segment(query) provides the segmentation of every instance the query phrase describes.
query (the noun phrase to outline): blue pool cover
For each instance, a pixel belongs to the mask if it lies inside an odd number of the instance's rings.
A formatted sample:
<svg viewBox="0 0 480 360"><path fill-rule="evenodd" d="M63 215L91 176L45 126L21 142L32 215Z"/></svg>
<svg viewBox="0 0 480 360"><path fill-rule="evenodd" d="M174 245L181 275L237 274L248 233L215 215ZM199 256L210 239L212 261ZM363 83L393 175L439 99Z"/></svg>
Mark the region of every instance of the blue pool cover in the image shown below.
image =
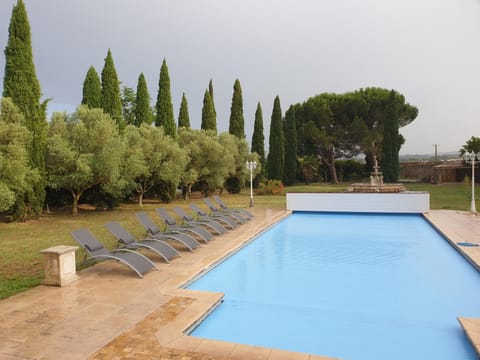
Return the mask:
<svg viewBox="0 0 480 360"><path fill-rule="evenodd" d="M478 359L457 320L457 316L480 318L480 274L463 258L419 215L296 213L284 220L192 284L187 288L225 293L224 302L193 331L193 336L323 355L352 360L393 359L456 359Z"/></svg>

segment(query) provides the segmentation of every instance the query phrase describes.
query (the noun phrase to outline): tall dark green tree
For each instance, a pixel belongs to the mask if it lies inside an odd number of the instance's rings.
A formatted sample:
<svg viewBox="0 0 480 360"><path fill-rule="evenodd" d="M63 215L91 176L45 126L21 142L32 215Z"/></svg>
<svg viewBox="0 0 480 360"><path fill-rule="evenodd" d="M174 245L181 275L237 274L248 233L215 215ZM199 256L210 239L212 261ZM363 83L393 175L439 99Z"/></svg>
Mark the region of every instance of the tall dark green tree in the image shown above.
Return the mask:
<svg viewBox="0 0 480 360"><path fill-rule="evenodd" d="M92 65L87 72L83 85L83 94L81 103L91 108L102 108L102 89L100 79L97 72Z"/></svg>
<svg viewBox="0 0 480 360"><path fill-rule="evenodd" d="M178 123L178 127L181 128L181 127L190 128L190 122L188 106L187 98L186 97L184 92L183 94L179 112Z"/></svg>
<svg viewBox="0 0 480 360"><path fill-rule="evenodd" d="M295 182L296 178L297 168L297 134L295 114L295 110L294 106L290 106L285 115L285 161L284 176L283 180L286 185L291 185Z"/></svg>
<svg viewBox="0 0 480 360"><path fill-rule="evenodd" d="M121 90L122 112L122 118L125 123L129 125L134 125L135 123L136 96L135 92L131 87L123 86Z"/></svg>
<svg viewBox="0 0 480 360"><path fill-rule="evenodd" d="M257 107L255 114L254 130L253 130L251 150L252 152L256 152L259 156L260 161L262 166L262 173L261 175L265 176L266 172L265 161L265 153L264 134L263 117L262 110L260 102L258 102Z"/></svg>
<svg viewBox="0 0 480 360"><path fill-rule="evenodd" d="M102 109L116 121L120 129L124 129L124 123L122 117L122 104L120 92L120 83L116 71L112 55L110 49L109 49L106 56L103 69L101 74L102 90Z"/></svg>
<svg viewBox="0 0 480 360"><path fill-rule="evenodd" d="M176 127L174 118L173 107L171 96L170 85L170 81L168 69L165 58L164 58L160 71L159 88L156 105L156 118L155 125L163 127L166 135L168 135L175 139L176 136Z"/></svg>
<svg viewBox="0 0 480 360"><path fill-rule="evenodd" d="M244 124L243 105L242 91L240 81L236 78L234 85L233 90L234 88L232 99L230 119L229 126L229 133L238 137L239 138L244 138L245 136Z"/></svg>
<svg viewBox="0 0 480 360"><path fill-rule="evenodd" d="M282 114L279 96L275 96L271 119L269 141L269 150L267 166L267 175L269 179L278 180L282 180L284 171L284 157L285 153L284 148L284 135Z"/></svg>
<svg viewBox="0 0 480 360"><path fill-rule="evenodd" d="M385 112L386 116L384 122L384 126L382 148L381 168L383 172L384 180L387 182L394 182L398 180L399 172L399 152L401 144L401 136L399 132L398 110L395 98L395 92L392 90L389 97Z"/></svg>
<svg viewBox="0 0 480 360"><path fill-rule="evenodd" d="M32 134L32 139L29 149L29 158L32 168L37 169L41 177L34 187L34 192L25 193L23 197L19 197L13 208L14 216L18 219L24 219L41 211L45 197L45 156L47 123L46 118L46 101L40 105L41 90L39 81L37 77L33 58L30 26L25 6L23 0L18 0L12 11L9 29L8 43L5 49L5 67L3 83L3 96L11 98L13 102L25 117L25 125Z"/></svg>
<svg viewBox="0 0 480 360"><path fill-rule="evenodd" d="M216 134L217 130L216 121L215 116L213 110L213 106L210 94L208 90L208 88L205 92L204 97L202 110L202 114L201 129L206 130L214 130Z"/></svg>
<svg viewBox="0 0 480 360"><path fill-rule="evenodd" d="M142 123L151 124L152 122L152 112L150 106L150 100L151 100L146 81L145 77L143 73L141 73L138 78L136 98L135 117L134 125L139 127Z"/></svg>
<svg viewBox="0 0 480 360"><path fill-rule="evenodd" d="M217 115L215 105L214 96L213 83L212 79L210 79L209 84L209 88L208 88L210 96L211 96L213 111L215 118L215 123L216 121L216 117Z"/></svg>

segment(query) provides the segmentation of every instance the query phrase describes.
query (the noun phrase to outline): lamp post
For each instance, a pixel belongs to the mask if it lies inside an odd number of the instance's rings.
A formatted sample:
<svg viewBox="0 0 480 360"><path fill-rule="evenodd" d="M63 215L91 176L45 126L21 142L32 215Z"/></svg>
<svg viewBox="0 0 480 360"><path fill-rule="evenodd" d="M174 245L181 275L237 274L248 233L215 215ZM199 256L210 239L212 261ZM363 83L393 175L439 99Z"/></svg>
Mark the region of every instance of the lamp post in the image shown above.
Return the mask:
<svg viewBox="0 0 480 360"><path fill-rule="evenodd" d="M476 214L475 197L475 192L474 194L475 188L475 177L474 173L475 163L477 163L476 157L480 154L480 153L476 154L472 151L473 152L467 152L464 154L464 158L467 164L471 162L472 168L472 187L471 194L472 192L471 199L471 210L470 208L471 213Z"/></svg>
<svg viewBox="0 0 480 360"><path fill-rule="evenodd" d="M256 161L246 161L246 166L247 168L250 172L250 207L252 207L254 206L253 197L253 172L256 168L257 164Z"/></svg>

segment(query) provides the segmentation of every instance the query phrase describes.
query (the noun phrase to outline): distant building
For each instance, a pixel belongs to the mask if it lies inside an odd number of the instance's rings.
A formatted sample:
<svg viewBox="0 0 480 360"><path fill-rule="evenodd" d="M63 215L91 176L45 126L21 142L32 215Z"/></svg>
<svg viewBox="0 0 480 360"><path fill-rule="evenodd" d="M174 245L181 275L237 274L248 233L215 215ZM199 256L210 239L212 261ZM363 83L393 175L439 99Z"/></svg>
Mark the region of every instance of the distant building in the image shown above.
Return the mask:
<svg viewBox="0 0 480 360"><path fill-rule="evenodd" d="M439 184L440 183L462 182L467 177L471 178L471 166L466 165L464 161L460 159L449 160L436 162L432 161L418 162L409 162L400 164L400 180L435 183ZM477 174L475 181L476 183L480 183L480 174L478 164L475 169Z"/></svg>

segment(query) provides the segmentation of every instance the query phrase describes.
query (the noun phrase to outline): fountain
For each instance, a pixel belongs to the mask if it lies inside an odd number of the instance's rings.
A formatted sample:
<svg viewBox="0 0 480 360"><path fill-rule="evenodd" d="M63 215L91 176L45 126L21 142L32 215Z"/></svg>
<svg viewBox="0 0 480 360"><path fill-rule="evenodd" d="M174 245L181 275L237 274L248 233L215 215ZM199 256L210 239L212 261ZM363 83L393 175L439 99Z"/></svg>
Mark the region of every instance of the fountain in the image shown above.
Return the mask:
<svg viewBox="0 0 480 360"><path fill-rule="evenodd" d="M374 162L373 171L370 176L370 183L355 183L350 185L347 190L348 192L371 193L395 193L402 192L406 190L402 184L390 183L385 184L383 181L383 173L379 171L381 169L379 168L377 158L374 154Z"/></svg>

